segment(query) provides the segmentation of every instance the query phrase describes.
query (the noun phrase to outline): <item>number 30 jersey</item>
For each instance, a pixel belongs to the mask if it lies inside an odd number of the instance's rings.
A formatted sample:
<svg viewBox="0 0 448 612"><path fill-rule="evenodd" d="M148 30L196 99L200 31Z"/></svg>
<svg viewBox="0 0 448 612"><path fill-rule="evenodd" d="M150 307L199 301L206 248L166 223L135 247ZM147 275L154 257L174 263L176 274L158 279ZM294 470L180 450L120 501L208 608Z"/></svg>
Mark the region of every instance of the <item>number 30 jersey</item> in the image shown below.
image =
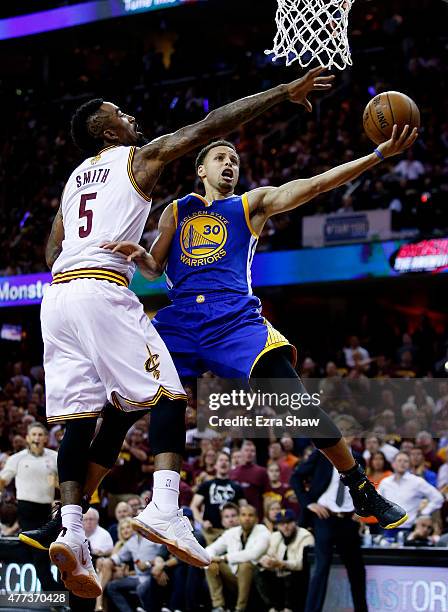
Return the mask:
<svg viewBox="0 0 448 612"><path fill-rule="evenodd" d="M166 269L167 283L170 297L174 302L178 299L195 296L200 303L207 294L219 292L252 295L251 278L251 265L257 242L258 236L251 227L247 195L230 197L209 203L200 195L193 193L173 203L173 212L177 227L171 246Z"/></svg>
<svg viewBox="0 0 448 612"><path fill-rule="evenodd" d="M61 207L64 229L64 237L61 253L55 262L52 269L53 274L81 268L100 268L116 271L126 276L130 280L135 270L135 265L127 263L123 256L100 248L101 243L112 241L140 241L151 207L151 199L143 193L137 184L132 173L132 162L136 147L113 146L102 150L94 157L87 159L75 169L66 183L61 202Z"/></svg>

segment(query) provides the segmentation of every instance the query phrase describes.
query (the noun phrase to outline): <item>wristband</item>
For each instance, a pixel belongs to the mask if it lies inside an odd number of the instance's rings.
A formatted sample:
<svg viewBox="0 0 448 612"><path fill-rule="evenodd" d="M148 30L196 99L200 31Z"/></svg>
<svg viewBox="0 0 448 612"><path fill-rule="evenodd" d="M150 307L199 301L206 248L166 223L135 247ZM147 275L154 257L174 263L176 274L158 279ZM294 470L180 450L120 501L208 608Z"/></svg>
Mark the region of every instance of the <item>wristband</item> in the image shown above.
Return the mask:
<svg viewBox="0 0 448 612"><path fill-rule="evenodd" d="M375 147L374 152L381 161L384 161L385 159L385 158L381 152L380 152L378 148L376 148Z"/></svg>

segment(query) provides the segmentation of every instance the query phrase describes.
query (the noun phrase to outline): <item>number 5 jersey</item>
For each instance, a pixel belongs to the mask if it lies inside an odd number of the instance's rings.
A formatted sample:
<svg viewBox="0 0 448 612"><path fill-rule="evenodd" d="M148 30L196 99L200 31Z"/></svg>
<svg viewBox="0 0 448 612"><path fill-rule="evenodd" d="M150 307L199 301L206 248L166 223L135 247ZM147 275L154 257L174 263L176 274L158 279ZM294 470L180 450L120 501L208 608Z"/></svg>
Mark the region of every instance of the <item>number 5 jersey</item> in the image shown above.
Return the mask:
<svg viewBox="0 0 448 612"><path fill-rule="evenodd" d="M130 280L135 270L135 264L129 264L123 256L100 248L101 244L107 241L131 241L139 243L151 208L151 199L142 192L132 175L132 162L136 147L113 146L104 149L95 156L87 159L74 170L67 182L62 196L61 207L65 234L61 253L54 264L52 270L53 276L72 270L82 270L86 268L99 268L118 271Z"/></svg>

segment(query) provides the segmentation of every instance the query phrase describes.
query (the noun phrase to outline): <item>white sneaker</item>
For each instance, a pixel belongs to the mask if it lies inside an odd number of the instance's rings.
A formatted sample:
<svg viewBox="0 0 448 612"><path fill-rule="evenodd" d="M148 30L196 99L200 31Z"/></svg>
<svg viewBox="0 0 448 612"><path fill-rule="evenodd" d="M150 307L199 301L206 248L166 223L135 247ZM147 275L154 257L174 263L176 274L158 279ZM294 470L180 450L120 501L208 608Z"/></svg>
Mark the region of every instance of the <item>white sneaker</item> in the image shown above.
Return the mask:
<svg viewBox="0 0 448 612"><path fill-rule="evenodd" d="M92 563L87 540L63 528L56 541L51 544L49 549L49 553L51 560L58 568L61 574L61 577L67 589L79 597L93 599L101 595L102 589Z"/></svg>
<svg viewBox="0 0 448 612"><path fill-rule="evenodd" d="M211 560L208 554L196 539L192 533L193 529L188 518L183 515L182 510L176 510L169 514L161 512L154 502L151 502L140 514L131 520L132 528L148 540L161 544L165 544L170 552L181 560L191 565L198 567L206 567L210 564Z"/></svg>

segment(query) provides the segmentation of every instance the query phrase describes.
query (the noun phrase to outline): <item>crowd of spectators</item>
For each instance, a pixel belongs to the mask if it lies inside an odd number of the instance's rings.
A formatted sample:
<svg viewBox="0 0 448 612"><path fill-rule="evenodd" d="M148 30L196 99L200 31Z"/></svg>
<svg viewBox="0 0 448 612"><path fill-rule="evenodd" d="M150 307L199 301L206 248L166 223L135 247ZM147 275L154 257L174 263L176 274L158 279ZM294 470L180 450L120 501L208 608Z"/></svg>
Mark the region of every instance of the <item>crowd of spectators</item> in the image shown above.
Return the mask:
<svg viewBox="0 0 448 612"><path fill-rule="evenodd" d="M205 572L188 566L172 557L166 549L148 542L132 532L128 518L137 515L151 498L153 459L147 436L149 416L137 422L129 432L116 464L92 499L92 507L84 517L84 525L104 591L96 609L123 610L197 610L209 606L216 610L226 609L235 602L238 610L265 605L282 610L302 610L309 577L308 549L315 543L305 510L315 512L316 503L303 506L303 486L297 489L297 475L314 450L309 439L293 439L288 431L271 431L271 438L251 440L229 436L196 427L197 400L190 389L186 421L189 434L182 468L180 502L198 537L208 548L213 558L211 568ZM344 368L328 363L324 377L310 357L301 365L306 386L316 384L331 401L326 406L344 432L355 453L363 454L368 476L380 492L407 509L410 519L398 531L383 532L372 517L359 521L359 530L366 545L448 547L448 383L443 379L416 379L413 370L401 374L373 369L368 348L362 347L357 337L350 337L341 353L345 356ZM0 392L0 480L3 490L0 507L1 536L14 536L19 530L13 478L2 480L4 474L10 473L9 458L31 446L30 429L36 421L45 424L45 398L42 369L19 362L10 365L10 379L5 381ZM64 432L63 426L56 425L49 429L46 446L57 451ZM371 368L369 375L359 372L359 361ZM361 386L364 400L352 403Z"/></svg>
<svg viewBox="0 0 448 612"><path fill-rule="evenodd" d="M77 105L90 97L104 95L138 118L150 139L199 119L218 105L293 78L296 73L272 62L262 52L271 35L272 11L261 6L256 29L249 7L238 5L239 19L211 40L196 40L189 34L197 19L215 19L219 9L206 4L164 14L157 30L146 16L102 23L92 30L70 30L52 34L43 51L38 39L7 43L12 62L0 72L0 92L8 120L1 125L0 188L0 274L28 273L45 269L43 248L66 178L81 159L69 139L69 117ZM373 209L391 209L394 229L418 230L422 235L443 234L448 226L443 200L448 192L448 125L445 114L448 97L446 49L441 21L422 5L409 8L409 3L399 1L387 6L354 7L351 28L354 68L337 75L334 93L322 100L310 116L292 106L280 105L232 135L242 159L240 191L268 184L277 185L294 178L309 176L368 152L372 146L363 133L361 121L363 107L374 94L385 89L403 90L416 100L423 114L420 140L406 158L389 160L351 185L317 199L302 210L279 216L268 223L260 240L259 249L291 249L301 247L301 218L304 214ZM153 195L155 213L149 218L143 243L151 244L160 211L173 197L201 188L194 174L193 156L171 164Z"/></svg>
<svg viewBox="0 0 448 612"><path fill-rule="evenodd" d="M293 476L313 451L309 439L294 438L286 431L272 431L270 438L253 440L221 435L200 427L194 390L189 390L186 449L181 475L180 502L199 539L207 545L214 561L207 573L178 561L165 548L149 543L131 530L129 518L137 515L151 497L154 462L147 436L149 415L136 423L129 433L114 467L94 496L83 521L104 591L96 609L197 610L206 605L221 611L233 604L239 610L262 605L280 610L301 609L309 577L307 551L314 541ZM184 37L174 14L165 20L156 37L133 19L103 24L93 34L59 33L44 53L35 41L33 54L11 45L14 68L3 68L0 90L9 119L1 125L0 188L0 275L44 270L43 246L66 178L80 160L69 139L69 115L84 99L103 94L139 117L150 138L197 120L215 106L291 78L293 74L270 62L263 54L266 24L248 28L242 7L241 20L218 41L209 42L206 53L191 36ZM417 229L423 236L448 229L447 215L440 210L448 190L448 124L444 115L448 99L446 50L434 16L427 40L417 39L416 14L425 24L424 4L397 2L388 7L370 7L354 15L352 35L355 67L339 77L336 91L309 117L283 105L233 134L242 162L240 191L312 175L370 150L361 128L362 108L371 96L384 89L401 89L416 99L422 111L422 135L409 156L378 167L357 183L315 201L303 211L281 216L268 224L260 240L260 249L299 248L302 215L326 211L345 212L383 208L392 210L395 229ZM372 518L358 523L367 546L448 546L448 381L433 376L446 376L446 337L425 319L411 332L393 332L385 340L368 325L327 355L301 352L300 372L308 389L322 391L324 407L338 423L354 449L363 456L369 478L387 496L408 509L410 518L401 530L385 535ZM8 459L30 447L33 422L46 424L43 366L28 363L25 352L21 361L7 363L0 373L0 526L2 538L18 534L16 492ZM171 165L154 194L155 213L149 217L143 240L148 247L154 238L158 217L165 204L182 193L201 189L194 175L192 156ZM46 447L57 451L65 430L59 424L49 428ZM97 41L98 31L105 33L100 47ZM66 35L73 44L57 44Z"/></svg>

